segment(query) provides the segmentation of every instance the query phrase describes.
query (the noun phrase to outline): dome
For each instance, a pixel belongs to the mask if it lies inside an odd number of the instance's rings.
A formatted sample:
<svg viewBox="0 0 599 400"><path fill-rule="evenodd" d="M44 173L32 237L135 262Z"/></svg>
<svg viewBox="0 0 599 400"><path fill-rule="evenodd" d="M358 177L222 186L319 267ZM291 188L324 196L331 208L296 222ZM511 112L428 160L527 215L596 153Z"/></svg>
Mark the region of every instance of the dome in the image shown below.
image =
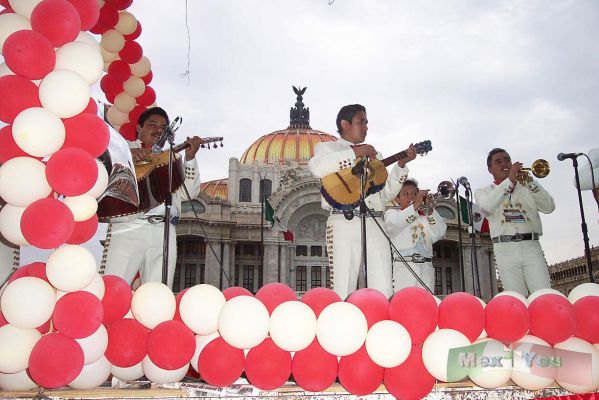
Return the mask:
<svg viewBox="0 0 599 400"><path fill-rule="evenodd" d="M220 198L225 200L228 199L228 179L219 179L201 183L200 190L203 193L211 197L216 198Z"/></svg>
<svg viewBox="0 0 599 400"><path fill-rule="evenodd" d="M337 137L331 135L323 132L304 127L298 128L294 127L290 127L286 129L277 131L264 135L254 142L243 154L240 160L241 164L251 164L255 162L273 164L278 163L283 165L287 162L292 161L302 164L307 164L309 160L314 154L314 146L321 142L327 142L337 140Z"/></svg>

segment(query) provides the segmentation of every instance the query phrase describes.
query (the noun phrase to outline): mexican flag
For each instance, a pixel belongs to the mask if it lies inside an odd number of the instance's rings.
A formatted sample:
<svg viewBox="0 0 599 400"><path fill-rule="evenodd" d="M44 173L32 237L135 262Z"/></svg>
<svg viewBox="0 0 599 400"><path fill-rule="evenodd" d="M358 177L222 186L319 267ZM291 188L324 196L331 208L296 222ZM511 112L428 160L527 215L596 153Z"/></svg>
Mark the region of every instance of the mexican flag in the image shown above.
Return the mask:
<svg viewBox="0 0 599 400"><path fill-rule="evenodd" d="M282 224L279 218L274 216L274 209L270 204L267 199L264 199L265 220L271 222L273 231L277 232L278 231L282 232L283 236L286 241L292 241L293 243L294 238L293 234L286 226Z"/></svg>
<svg viewBox="0 0 599 400"><path fill-rule="evenodd" d="M484 233L489 233L489 227L488 220L482 216L479 205L475 203L471 203L473 218L474 222L473 225L475 230ZM460 197L460 212L462 220L465 224L470 224L468 209L468 200L461 196Z"/></svg>

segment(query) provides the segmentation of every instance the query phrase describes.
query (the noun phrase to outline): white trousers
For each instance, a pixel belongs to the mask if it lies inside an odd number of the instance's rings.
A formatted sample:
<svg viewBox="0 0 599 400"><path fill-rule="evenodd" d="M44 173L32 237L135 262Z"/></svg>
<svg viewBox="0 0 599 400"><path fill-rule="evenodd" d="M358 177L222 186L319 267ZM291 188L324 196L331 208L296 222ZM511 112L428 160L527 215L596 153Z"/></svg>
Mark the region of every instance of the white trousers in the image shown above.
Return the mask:
<svg viewBox="0 0 599 400"><path fill-rule="evenodd" d="M510 242L494 243L494 249L495 259L499 274L504 290L515 291L525 296L539 289L547 288L551 287L547 264L540 244L538 240L526 240L518 242Z"/></svg>
<svg viewBox="0 0 599 400"><path fill-rule="evenodd" d="M395 261L393 264L393 291L395 293L404 288L409 287L422 287L422 286L410 271L406 267L402 261ZM431 262L418 263L408 262L409 265L431 291L434 291L434 268Z"/></svg>
<svg viewBox="0 0 599 400"><path fill-rule="evenodd" d="M331 278L333 289L343 300L357 289L359 272L362 265L361 221L358 216L349 221L341 214L330 215L327 221L327 248ZM367 246L367 284L369 288L377 289L389 298L393 293L391 271L391 255L388 241L375 222L369 216L366 220ZM378 217L378 221L384 229L384 222Z"/></svg>
<svg viewBox="0 0 599 400"><path fill-rule="evenodd" d="M145 220L137 219L132 221L112 224L109 237L107 236L102 262L105 275L115 275L123 277L130 285L139 270L142 284L148 282L162 282L164 223L152 224ZM171 224L169 235L168 286L172 288L176 264L177 251L175 226Z"/></svg>

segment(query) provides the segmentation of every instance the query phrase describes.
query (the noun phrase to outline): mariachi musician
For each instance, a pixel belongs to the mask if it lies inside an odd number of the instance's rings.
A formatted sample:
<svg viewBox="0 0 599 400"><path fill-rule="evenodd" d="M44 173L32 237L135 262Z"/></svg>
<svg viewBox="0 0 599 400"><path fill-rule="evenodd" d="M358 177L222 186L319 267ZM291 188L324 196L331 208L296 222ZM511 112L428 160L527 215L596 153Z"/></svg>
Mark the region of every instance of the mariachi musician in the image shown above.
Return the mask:
<svg viewBox="0 0 599 400"><path fill-rule="evenodd" d="M357 288L359 271L362 264L361 227L358 208L346 210L345 216L343 210L333 207L323 196L322 207L330 212L326 229L327 247L331 280L334 289L343 300ZM340 137L337 141L323 142L315 146L314 155L309 164L312 174L321 180L328 175L354 168L361 157L383 158L371 145L363 144L368 130L368 123L365 106L355 104L342 107L337 116L336 123ZM388 297L393 294L391 278L391 258L389 245L383 233L372 219L371 213L367 213L366 224L367 240L367 278L368 286L378 290ZM416 157L416 149L411 145L404 158L400 158L388 176L383 189L367 197L365 203L382 227L383 214L386 201L395 198L408 174L408 169L405 164Z"/></svg>
<svg viewBox="0 0 599 400"><path fill-rule="evenodd" d="M161 204L144 213L135 214L124 222L111 223L108 228L102 260L101 273L120 276L130 284L139 270L142 283L162 280L162 275L165 205ZM154 107L146 110L140 115L137 125L137 140L128 144L134 164L142 164L151 156L153 146L158 142L170 123L168 115L162 108ZM185 141L184 184L192 198L198 196L200 188L200 178L197 161L195 156L203 140L198 137L191 137ZM175 226L178 221L182 199L187 196L182 186L173 193L170 222L171 228L169 233L168 286L172 288L176 262L176 237ZM151 189L168 193L167 185Z"/></svg>

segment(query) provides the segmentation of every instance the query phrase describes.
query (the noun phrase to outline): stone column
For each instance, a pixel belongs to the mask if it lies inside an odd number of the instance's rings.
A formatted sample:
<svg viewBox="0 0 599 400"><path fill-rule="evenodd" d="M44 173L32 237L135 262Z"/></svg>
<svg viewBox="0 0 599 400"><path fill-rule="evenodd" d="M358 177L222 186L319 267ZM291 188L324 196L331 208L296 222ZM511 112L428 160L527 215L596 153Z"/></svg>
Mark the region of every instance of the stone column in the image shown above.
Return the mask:
<svg viewBox="0 0 599 400"><path fill-rule="evenodd" d="M288 244L284 243L280 245L280 266L279 264L280 272L280 281L286 285L291 286L289 280L289 271L288 248Z"/></svg>
<svg viewBox="0 0 599 400"><path fill-rule="evenodd" d="M221 241L210 241L206 240L206 246L205 269L205 283L215 286L215 287L219 287L220 277L220 267L219 263L217 259L214 255L211 247L216 251L219 258L220 256L219 252L221 247Z"/></svg>
<svg viewBox="0 0 599 400"><path fill-rule="evenodd" d="M222 270L219 270L220 278L221 283L222 281L222 289L225 289L233 285L228 283L227 277L229 276L230 266L230 244L226 242L222 244L223 251L222 252Z"/></svg>
<svg viewBox="0 0 599 400"><path fill-rule="evenodd" d="M230 282L227 282L229 286L235 286L235 278L234 274L235 272L236 254L235 256L236 248L236 243L231 243L227 245L229 252L229 263L230 264L226 265L227 270L227 274L229 278Z"/></svg>
<svg viewBox="0 0 599 400"><path fill-rule="evenodd" d="M264 280L264 284L278 281L279 256L278 253L278 243L265 243L264 265L264 269L263 274Z"/></svg>

